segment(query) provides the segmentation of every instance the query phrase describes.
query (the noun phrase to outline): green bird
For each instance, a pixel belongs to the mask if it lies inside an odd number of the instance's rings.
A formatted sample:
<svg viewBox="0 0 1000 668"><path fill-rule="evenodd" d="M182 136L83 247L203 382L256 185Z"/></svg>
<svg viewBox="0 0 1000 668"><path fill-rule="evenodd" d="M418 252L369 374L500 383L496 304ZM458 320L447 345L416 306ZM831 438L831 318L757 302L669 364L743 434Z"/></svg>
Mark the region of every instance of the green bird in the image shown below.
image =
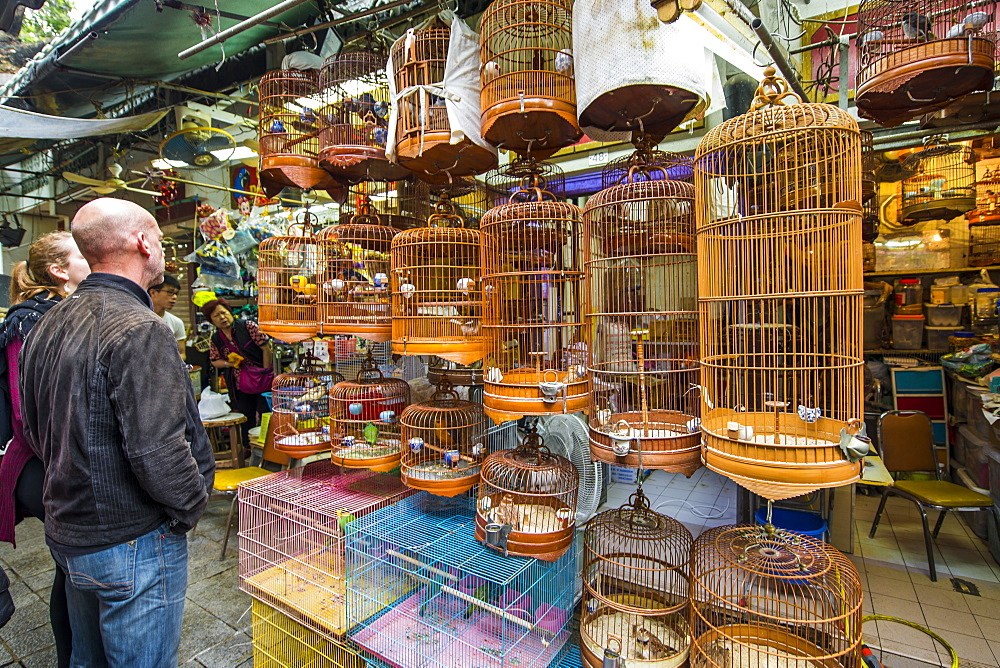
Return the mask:
<svg viewBox="0 0 1000 668"><path fill-rule="evenodd" d="M490 587L486 585L478 586L473 594L474 598L490 604L492 597L490 593ZM470 603L463 615L463 619L469 619L480 606Z"/></svg>

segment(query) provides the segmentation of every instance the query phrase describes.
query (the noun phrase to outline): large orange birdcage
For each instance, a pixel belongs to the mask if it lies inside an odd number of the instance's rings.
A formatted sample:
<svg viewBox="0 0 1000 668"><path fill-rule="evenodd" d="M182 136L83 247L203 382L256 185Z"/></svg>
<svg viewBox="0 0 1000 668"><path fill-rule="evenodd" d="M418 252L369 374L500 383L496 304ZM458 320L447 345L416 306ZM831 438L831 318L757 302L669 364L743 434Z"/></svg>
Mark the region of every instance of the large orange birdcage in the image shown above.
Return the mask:
<svg viewBox="0 0 1000 668"><path fill-rule="evenodd" d="M592 380L589 409L591 453L595 459L618 465L637 466L640 449L644 466L689 474L700 467L700 433L696 417L699 413L694 388L698 383L697 261L694 232L694 187L689 181L671 180L671 174L691 174L692 159L653 151L646 145L631 156L627 171L614 164L610 169L621 174L617 183L593 195L582 212L590 241L586 265L590 306L588 316L594 333L590 365Z"/></svg>
<svg viewBox="0 0 1000 668"><path fill-rule="evenodd" d="M391 340L391 325L389 279L391 241L398 231L384 224L370 201L360 207L347 223L326 228L319 233L317 243L322 260L323 271L318 288L318 309L319 331L323 334L350 334L381 343Z"/></svg>
<svg viewBox="0 0 1000 668"><path fill-rule="evenodd" d="M391 242L392 340L394 353L405 355L436 355L460 364L470 364L485 356L485 336L481 330L482 308L482 292L480 270L480 231L464 228L465 222L446 193L436 205L436 212L427 220L429 226L400 232Z"/></svg>
<svg viewBox="0 0 1000 668"><path fill-rule="evenodd" d="M307 358L297 371L277 375L272 384L272 419L274 423L274 445L277 450L301 457L329 450L331 445L331 434L328 397L330 389L342 379L339 374L325 370L316 365L314 358Z"/></svg>
<svg viewBox="0 0 1000 668"><path fill-rule="evenodd" d="M312 234L312 215L306 212L304 221L289 226L288 233L263 240L258 247L258 313L260 329L268 335L285 342L293 343L313 337L318 333L317 312L317 283L321 281L323 273L322 260L316 238Z"/></svg>
<svg viewBox="0 0 1000 668"><path fill-rule="evenodd" d="M545 182L536 174L528 173L507 202L488 211L481 221L484 306L484 326L490 343L484 365L484 401L488 414L498 422L533 415L568 413L584 410L588 403L587 347L584 323L583 238L581 210L575 205L559 201L545 189Z"/></svg>
<svg viewBox="0 0 1000 668"><path fill-rule="evenodd" d="M769 67L752 110L710 130L697 148L695 167L697 214L703 449L704 464L764 497L778 499L857 481L861 471L855 433L863 413L862 300L863 295L860 187L860 138L856 122L844 111L826 104L783 104L788 89Z"/></svg>
<svg viewBox="0 0 1000 668"><path fill-rule="evenodd" d="M572 37L572 3L568 0L498 0L490 5L483 15L480 27L481 97L483 135L486 140L501 148L543 157L577 141L582 134L576 119L576 99L573 72Z"/></svg>

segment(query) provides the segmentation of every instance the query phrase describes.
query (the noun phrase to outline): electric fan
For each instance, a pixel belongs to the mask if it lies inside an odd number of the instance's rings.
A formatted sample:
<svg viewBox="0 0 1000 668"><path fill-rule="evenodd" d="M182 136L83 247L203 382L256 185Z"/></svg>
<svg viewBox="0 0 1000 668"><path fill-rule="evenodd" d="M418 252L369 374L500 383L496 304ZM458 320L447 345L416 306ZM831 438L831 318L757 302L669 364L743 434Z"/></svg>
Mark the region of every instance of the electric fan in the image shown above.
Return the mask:
<svg viewBox="0 0 1000 668"><path fill-rule="evenodd" d="M126 181L120 178L123 168L118 163L110 163L107 167L107 171L111 174L111 178L102 180L84 176L68 171L62 173L63 178L69 181L89 186L94 193L101 195L111 194L117 190L121 190L154 196L159 196L159 192L134 187L131 185L144 179L137 179Z"/></svg>
<svg viewBox="0 0 1000 668"><path fill-rule="evenodd" d="M538 423L538 432L543 437L545 446L554 454L560 455L570 460L578 470L580 478L577 496L576 522L579 527L585 524L596 512L600 504L600 498L603 485L603 470L601 464L591 459L587 426L582 417L581 413L540 417Z"/></svg>
<svg viewBox="0 0 1000 668"><path fill-rule="evenodd" d="M160 158L176 163L183 163L182 168L203 169L220 165L231 157L236 147L236 142L233 136L222 130L209 127L187 127L169 135L160 145Z"/></svg>

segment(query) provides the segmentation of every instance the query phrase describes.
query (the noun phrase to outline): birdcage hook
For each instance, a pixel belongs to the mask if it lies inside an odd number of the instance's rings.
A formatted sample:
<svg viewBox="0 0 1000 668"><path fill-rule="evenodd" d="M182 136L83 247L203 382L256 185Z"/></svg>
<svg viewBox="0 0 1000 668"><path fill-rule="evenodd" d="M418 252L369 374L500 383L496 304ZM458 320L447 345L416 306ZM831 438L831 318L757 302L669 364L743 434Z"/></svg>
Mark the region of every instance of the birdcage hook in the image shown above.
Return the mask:
<svg viewBox="0 0 1000 668"><path fill-rule="evenodd" d="M379 368L372 351L371 347L369 347L365 358L362 363L357 376L358 383L372 383L384 380L384 375Z"/></svg>
<svg viewBox="0 0 1000 668"><path fill-rule="evenodd" d="M768 106L783 106L785 98L794 98L798 103L802 103L802 99L793 91L789 89L787 82L781 77L776 76L776 70L772 65L764 69L764 77L756 90L754 102L750 111L755 111Z"/></svg>
<svg viewBox="0 0 1000 668"><path fill-rule="evenodd" d="M435 387L435 391L430 400L437 402L443 402L449 400L456 403L460 398L458 394L453 388L454 387L447 375L443 374L440 378Z"/></svg>
<svg viewBox="0 0 1000 668"><path fill-rule="evenodd" d="M379 225L383 224L376 208L368 195L365 195L359 204L356 212L350 219L349 224L365 224Z"/></svg>
<svg viewBox="0 0 1000 668"><path fill-rule="evenodd" d="M435 205L435 212L428 217L428 227L464 227L465 220L459 215L447 192L441 194L439 201Z"/></svg>

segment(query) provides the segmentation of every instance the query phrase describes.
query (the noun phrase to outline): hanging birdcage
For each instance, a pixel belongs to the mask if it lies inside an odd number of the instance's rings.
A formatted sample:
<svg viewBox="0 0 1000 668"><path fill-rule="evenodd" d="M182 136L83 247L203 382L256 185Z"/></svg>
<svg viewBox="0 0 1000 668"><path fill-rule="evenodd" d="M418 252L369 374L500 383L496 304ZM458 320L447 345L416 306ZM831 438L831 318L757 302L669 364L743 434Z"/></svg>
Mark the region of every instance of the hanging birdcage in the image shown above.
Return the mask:
<svg viewBox="0 0 1000 668"><path fill-rule="evenodd" d="M464 219L457 214L450 198L446 196L437 203L435 212L428 220L428 227L404 231L393 238L391 246L392 339L394 353L405 355L436 355L460 364L469 364L485 356L485 337L481 330L482 306L482 291L480 277L480 234L478 230L464 229Z"/></svg>
<svg viewBox="0 0 1000 668"><path fill-rule="evenodd" d="M487 455L487 431L492 423L483 411L482 405L460 399L447 380L443 379L439 383L436 391L429 401L410 405L399 418L402 429L403 454L400 464L400 474L404 483L409 487L442 496L454 496L472 488L479 482L481 465Z"/></svg>
<svg viewBox="0 0 1000 668"><path fill-rule="evenodd" d="M967 214L970 236L968 262L971 267L987 266L1000 263L1000 169L986 169L976 184L976 208Z"/></svg>
<svg viewBox="0 0 1000 668"><path fill-rule="evenodd" d="M874 136L872 132L867 130L861 130L862 180L861 201L863 210L862 233L862 240L867 243L874 242L878 235L880 222L879 213L879 183L876 175L879 165L879 161L874 149Z"/></svg>
<svg viewBox="0 0 1000 668"><path fill-rule="evenodd" d="M544 158L561 148L574 143L583 135L577 123L572 44L572 3L568 0L498 0L490 5L483 15L480 27L480 72L482 84L482 125L484 139L501 148Z"/></svg>
<svg viewBox="0 0 1000 668"><path fill-rule="evenodd" d="M477 61L477 37L460 18L454 17L450 29L438 16L423 27L409 30L392 45L389 64L390 92L397 101L391 119L389 157L424 180L447 183L456 177L480 174L497 165L497 153L482 140L478 121L479 113L480 82L476 72L468 63ZM449 54L455 62L449 63Z"/></svg>
<svg viewBox="0 0 1000 668"><path fill-rule="evenodd" d="M260 329L266 334L284 342L293 343L315 336L319 331L317 319L317 283L321 281L324 269L317 241L312 234L312 217L307 210L303 222L290 225L287 234L263 239L258 248L258 314Z"/></svg>
<svg viewBox="0 0 1000 668"><path fill-rule="evenodd" d="M342 224L350 221L351 217L365 209L373 208L383 224L398 230L405 230L424 226L433 209L430 200L430 190L428 185L418 180L401 180L393 182L368 181L354 185L340 208L340 220Z"/></svg>
<svg viewBox="0 0 1000 668"><path fill-rule="evenodd" d="M618 183L589 198L583 214L590 243L586 264L590 309L588 314L594 337L590 361L590 440L592 457L609 463L637 467L640 449L644 467L660 468L690 476L701 465L698 399L692 388L698 384L697 259L694 232L694 186L688 182L669 180L671 170L682 172L684 163L691 170L691 159L649 151L648 145L632 156L632 164Z"/></svg>
<svg viewBox="0 0 1000 668"><path fill-rule="evenodd" d="M376 471L386 472L398 467L401 455L401 446L399 417L410 402L410 387L406 381L396 378L386 378L376 364L370 353L355 381L346 381L336 384L329 393L329 410L333 440L331 461L345 468L364 468Z"/></svg>
<svg viewBox="0 0 1000 668"><path fill-rule="evenodd" d="M319 279L317 309L320 334L348 334L378 342L385 342L391 339L391 324L389 280L391 241L398 231L382 223L381 218L370 203L363 204L347 223L326 228L319 233L317 243L322 260L323 272Z"/></svg>
<svg viewBox="0 0 1000 668"><path fill-rule="evenodd" d="M583 536L584 550L582 576L584 591L580 630L582 663L589 668L602 668L607 649L616 654L624 665L663 668L675 668L684 664L689 654L690 634L687 620L688 604L688 574L692 537L687 528L677 520L652 510L641 488L622 507L596 514L587 524Z"/></svg>
<svg viewBox="0 0 1000 668"><path fill-rule="evenodd" d="M461 387L481 386L483 382L482 361L475 362L469 365L461 365L439 357L432 357L428 363L427 372L427 378L430 383L436 384L442 379L447 379L451 385Z"/></svg>
<svg viewBox="0 0 1000 668"><path fill-rule="evenodd" d="M324 123L318 110L322 105L318 95L318 74L312 70L275 70L264 74L259 83L260 111L258 129L260 163L259 168L262 181L266 179L281 185L305 189L342 190L340 183L319 166L319 135Z"/></svg>
<svg viewBox="0 0 1000 668"><path fill-rule="evenodd" d="M949 144L946 135L926 137L923 149L914 152L905 160L914 167L914 174L900 182L898 199L897 222L908 225L931 220L947 221L976 208L976 154L970 147L960 144Z"/></svg>
<svg viewBox="0 0 1000 668"><path fill-rule="evenodd" d="M319 86L324 105L321 114L325 122L319 135L320 151L320 164L332 174L353 181L395 181L407 177L410 173L398 165L389 162L385 151L388 134L389 113L392 103L385 67L385 56L371 51L352 51L327 58L320 73Z"/></svg>
<svg viewBox="0 0 1000 668"><path fill-rule="evenodd" d="M488 211L481 221L484 306L484 328L488 334L488 352L484 362L484 402L488 414L498 422L527 416L579 412L588 404L587 348L584 309L582 216L578 206L557 201L537 175L528 176L505 203Z"/></svg>
<svg viewBox="0 0 1000 668"><path fill-rule="evenodd" d="M766 525L749 526L721 526L702 533L692 544L690 582L692 633L691 668L718 668L772 666L839 668L861 667L861 643L862 591L860 577L853 563L837 550L819 540Z"/></svg>
<svg viewBox="0 0 1000 668"><path fill-rule="evenodd" d="M339 379L338 375L320 368L310 358L298 371L277 375L272 384L272 418L275 422L274 429L274 444L276 449L289 454L307 455L331 449L331 429L328 397L330 390Z"/></svg>
<svg viewBox="0 0 1000 668"><path fill-rule="evenodd" d="M859 60L856 82L858 110L861 116L890 127L946 106L958 98L978 90L988 91L993 88L996 42L995 3L991 0L973 3L963 0L917 0L901 3L890 0L861 0L858 10L858 36L856 41Z"/></svg>
<svg viewBox="0 0 1000 668"><path fill-rule="evenodd" d="M826 104L782 104L788 88L768 67L753 109L710 130L698 146L695 163L702 406L703 462L757 494L773 499L797 496L816 489L852 483L860 476L861 441L855 433L862 417L862 303L863 295L860 184L860 140L856 122L844 111Z"/></svg>
<svg viewBox="0 0 1000 668"><path fill-rule="evenodd" d="M477 504L475 538L487 546L506 555L532 557L546 561L555 561L571 547L575 528L576 504L579 476L577 469L568 459L550 453L536 431L532 430L517 448L491 453L482 465Z"/></svg>

